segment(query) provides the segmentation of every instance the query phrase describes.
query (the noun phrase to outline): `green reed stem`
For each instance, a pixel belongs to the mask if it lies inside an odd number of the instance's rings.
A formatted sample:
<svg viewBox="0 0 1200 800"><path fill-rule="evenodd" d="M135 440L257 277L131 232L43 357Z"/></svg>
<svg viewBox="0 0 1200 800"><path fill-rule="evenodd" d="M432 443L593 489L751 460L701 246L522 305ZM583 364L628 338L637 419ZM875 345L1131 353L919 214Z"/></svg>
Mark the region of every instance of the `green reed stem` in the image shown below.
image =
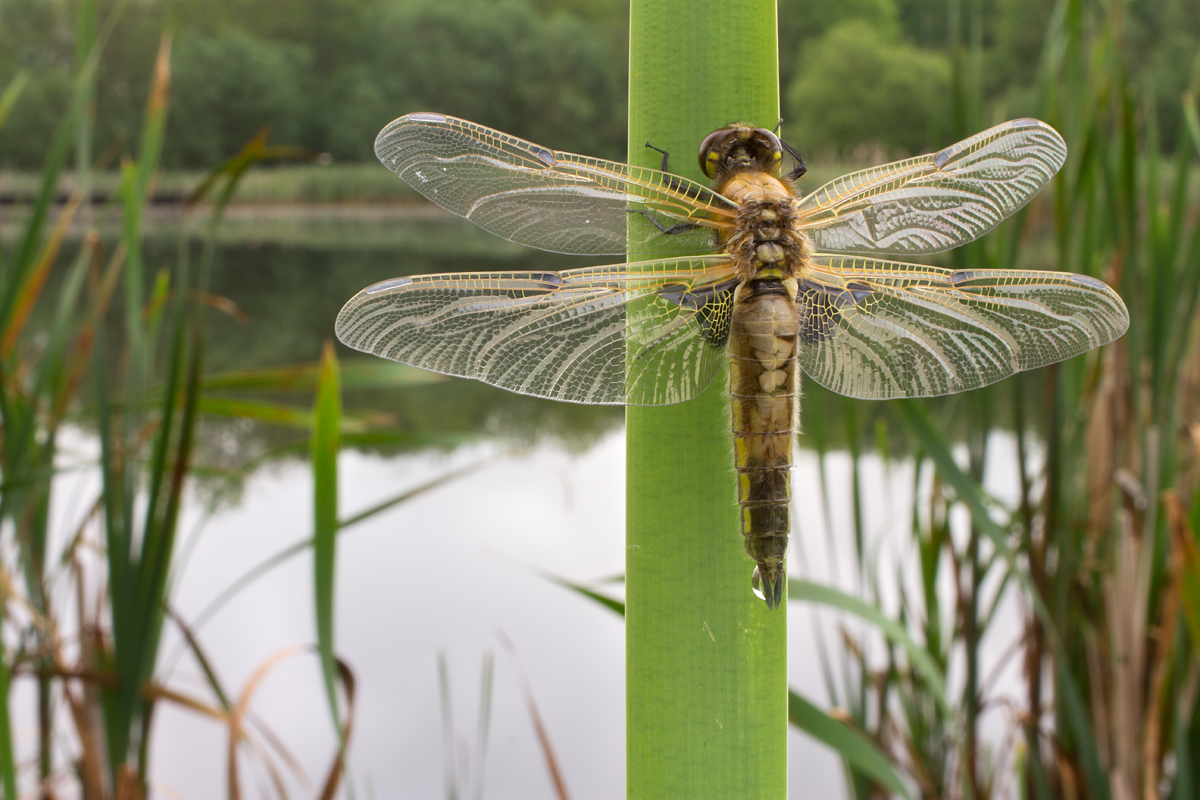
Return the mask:
<svg viewBox="0 0 1200 800"><path fill-rule="evenodd" d="M726 378L722 373L700 397L676 406L627 410L627 797L631 800L674 798L785 797L787 739L786 610L771 611L751 591L752 562L744 555L737 514ZM779 118L775 4L769 0L745 0L736 4L702 0L635 0L631 7L629 161L642 166L660 166L662 156L643 147L647 141L671 153L670 171L703 181L694 157L701 138L735 119L772 128Z"/></svg>

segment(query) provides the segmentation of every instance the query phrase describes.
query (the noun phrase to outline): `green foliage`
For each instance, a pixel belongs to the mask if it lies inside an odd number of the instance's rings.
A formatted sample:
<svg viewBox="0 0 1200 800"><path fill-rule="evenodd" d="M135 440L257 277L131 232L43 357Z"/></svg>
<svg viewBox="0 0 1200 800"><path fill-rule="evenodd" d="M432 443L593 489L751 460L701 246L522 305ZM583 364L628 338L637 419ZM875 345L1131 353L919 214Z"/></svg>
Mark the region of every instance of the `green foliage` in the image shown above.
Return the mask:
<svg viewBox="0 0 1200 800"><path fill-rule="evenodd" d="M382 125L409 110L430 109L466 116L558 148L616 158L623 148L627 53L627 5L616 0L483 0L290 0L284 13L273 0L145 0L114 35L97 78L95 136L101 151L116 141L135 141L159 32L175 30L177 93L162 162L171 167L201 167L228 156L264 122L273 124L276 137L343 160L373 161L371 144ZM826 148L836 133L839 150L873 143L911 152L944 144L948 131L930 130L922 115L945 113L944 56L951 56L951 19L972 19L966 35L979 42L985 123L1035 112L1037 105L1037 69L1054 3L1039 0L779 0L780 86L798 101L785 108L790 141L806 153ZM38 168L40 149L66 105L73 51L74 6L64 0L5 0L0 5L0 85L25 68L33 77L22 99L24 111L0 137L0 168ZM1132 4L1123 31L1131 78L1160 108L1163 148L1172 152L1178 144L1178 99L1200 48L1200 6L1186 0ZM852 21L873 31L853 42L834 37L835 30ZM817 141L807 141L793 128L829 114L840 117L810 129Z"/></svg>
<svg viewBox="0 0 1200 800"><path fill-rule="evenodd" d="M301 141L311 107L305 77L313 57L310 50L302 46L256 39L239 30L224 30L211 37L183 34L176 45L173 60L173 108L168 130L170 145L164 159L169 167L216 163L236 152L264 125L270 125L273 139L291 142Z"/></svg>
<svg viewBox="0 0 1200 800"><path fill-rule="evenodd" d="M861 20L890 38L899 34L897 5L893 0L844 0L838 3L831 3L820 0L779 0L781 50L790 54L791 49L820 37L839 24L852 20Z"/></svg>
<svg viewBox="0 0 1200 800"><path fill-rule="evenodd" d="M625 10L623 5L514 0L447 3L424 0L397 3L378 0L307 0L290 4L284 14L274 2L157 1L145 3L117 33L100 65L96 93L96 138L102 150L112 143L135 140L159 32L165 27L178 30L173 59L175 102L161 160L169 167L199 168L231 155L264 124L272 125L273 136L343 160L373 161L372 143L379 130L392 119L412 110L429 109L461 115L559 147L618 158L624 145L626 73ZM0 136L0 168L36 168L47 136L66 106L71 79L73 10L67 3L14 0L0 4L0 85L24 68L32 74L20 115Z"/></svg>
<svg viewBox="0 0 1200 800"><path fill-rule="evenodd" d="M375 136L385 124L401 114L428 109L457 115L559 147L569 146L582 152L619 158L624 135L624 56L612 53L604 36L580 19L560 14L547 16L520 2L451 4L431 0L379 6L367 14L356 48L356 58L334 73L328 85L324 143L337 158L370 159Z"/></svg>
<svg viewBox="0 0 1200 800"><path fill-rule="evenodd" d="M44 154L48 131L52 131L68 105L72 84L71 75L66 71L53 70L34 73L19 100L17 113L13 113L0 134L0 167L31 166L37 165Z"/></svg>
<svg viewBox="0 0 1200 800"><path fill-rule="evenodd" d="M912 795L895 770L874 742L850 725L833 717L793 691L789 693L789 722L835 752L848 764L876 781L894 796L911 800Z"/></svg>
<svg viewBox="0 0 1200 800"><path fill-rule="evenodd" d="M894 153L921 153L939 141L938 122L946 117L950 70L948 60L943 56L888 37L865 20L857 19L840 23L803 50L805 54L798 76L787 91L787 118L793 125L787 133L790 140L801 143L805 153L842 150L860 143L879 143Z"/></svg>
<svg viewBox="0 0 1200 800"><path fill-rule="evenodd" d="M320 379L320 403L300 420L295 408L220 395L228 391L293 391L316 381L316 366L204 377L207 347L206 304L213 264L218 223L241 175L255 162L296 156L295 148L271 146L257 136L204 180L196 196L215 190L207 234L195 269L185 228L178 246L161 258L142 247L143 216L161 157L168 112L170 38L164 36L150 72L133 159L124 159L114 201L120 220L115 248L85 219L85 235L74 241L67 232L83 215L80 191L51 216L54 197L74 144L77 185L89 183L91 102L95 95L100 51L110 40L123 5L99 22L93 4L84 3L78 16L85 45L62 73L70 77L65 108L45 149L34 203L15 219L17 242L0 250L0 531L7 557L0 611L0 796L14 797L35 784L90 798L145 798L155 704L169 701L227 723L235 745L250 688L234 708L186 622L168 612L176 553L181 508L196 471L200 415L215 413L315 427L313 455L317 489L314 539L318 630L325 675L342 683L348 716L353 702L353 675L332 653L333 537L337 531L403 501L395 496L342 522L336 518L336 445L344 430L360 435L381 417L339 413L337 376L331 346ZM57 437L64 423L92 432L100 450L95 469L100 485L84 502L91 510L77 528L50 515L60 461ZM167 689L155 680L165 624L172 617L208 679L210 697ZM36 761L15 758L10 690L18 680L33 685L37 719ZM348 366L346 385L355 388L413 383L394 370ZM21 118L25 71L0 90L0 125ZM332 797L343 772L340 757L326 780L321 797ZM229 766L231 797L238 797L235 760ZM281 775L269 755L266 770Z"/></svg>
<svg viewBox="0 0 1200 800"><path fill-rule="evenodd" d="M893 0L847 0L833 4L822 0L777 0L778 14L780 61L779 84L785 88L790 86L797 72L797 66L808 58L806 46L819 38L837 24L851 20L862 20L890 38L898 34L896 5Z"/></svg>

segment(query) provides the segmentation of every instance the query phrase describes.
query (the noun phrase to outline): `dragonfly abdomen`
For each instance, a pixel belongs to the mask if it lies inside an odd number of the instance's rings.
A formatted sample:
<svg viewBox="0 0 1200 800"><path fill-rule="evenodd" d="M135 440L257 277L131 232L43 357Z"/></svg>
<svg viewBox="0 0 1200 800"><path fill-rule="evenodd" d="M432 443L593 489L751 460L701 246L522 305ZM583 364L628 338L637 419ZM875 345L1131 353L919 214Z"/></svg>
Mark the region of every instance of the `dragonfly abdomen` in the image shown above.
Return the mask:
<svg viewBox="0 0 1200 800"><path fill-rule="evenodd" d="M799 328L794 293L782 279L751 280L740 287L733 313L730 338L732 417L741 523L747 554L755 561L768 607L775 608L781 600L784 561L789 531L790 472L793 434L798 408L797 352Z"/></svg>

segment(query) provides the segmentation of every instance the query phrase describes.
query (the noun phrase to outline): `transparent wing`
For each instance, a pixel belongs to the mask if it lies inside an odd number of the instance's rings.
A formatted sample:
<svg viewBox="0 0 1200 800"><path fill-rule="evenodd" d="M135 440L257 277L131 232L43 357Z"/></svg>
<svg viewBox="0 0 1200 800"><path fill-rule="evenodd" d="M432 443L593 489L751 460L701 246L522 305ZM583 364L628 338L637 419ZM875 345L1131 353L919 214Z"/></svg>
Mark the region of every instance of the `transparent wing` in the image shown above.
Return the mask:
<svg viewBox="0 0 1200 800"><path fill-rule="evenodd" d="M711 255L584 268L554 273L495 273L426 275L385 281L361 291L344 306L336 322L337 338L352 348L432 371L476 379L519 393L579 403L649 405L677 403L694 397L709 385L724 359L736 281L726 258Z"/></svg>
<svg viewBox="0 0 1200 800"><path fill-rule="evenodd" d="M980 387L1016 373L1066 359L1116 339L1128 328L1128 313L1120 297L1103 282L1089 277L1065 272L980 270L958 271L920 265L818 254L799 286L802 326L801 364L805 372L823 386L847 396L875 399L940 395Z"/></svg>
<svg viewBox="0 0 1200 800"><path fill-rule="evenodd" d="M849 174L821 187L800 202L800 227L807 229L817 250L867 254L913 254L941 252L974 240L1023 207L1054 176L1066 159L1066 146L1059 134L1045 123L1032 119L1019 119L998 125L939 152Z"/></svg>
<svg viewBox="0 0 1200 800"><path fill-rule="evenodd" d="M382 163L435 203L508 240L554 252L585 254L624 254L629 250L637 253L639 241L659 238L662 234L650 224L628 225L631 204L664 219L659 224L687 221L711 228L732 228L736 206L703 185L659 171L556 151L465 120L432 113L415 113L397 119L385 127L375 141L375 151ZM711 231L690 230L671 237L678 253L710 253L714 248ZM629 242L629 228L636 238Z"/></svg>

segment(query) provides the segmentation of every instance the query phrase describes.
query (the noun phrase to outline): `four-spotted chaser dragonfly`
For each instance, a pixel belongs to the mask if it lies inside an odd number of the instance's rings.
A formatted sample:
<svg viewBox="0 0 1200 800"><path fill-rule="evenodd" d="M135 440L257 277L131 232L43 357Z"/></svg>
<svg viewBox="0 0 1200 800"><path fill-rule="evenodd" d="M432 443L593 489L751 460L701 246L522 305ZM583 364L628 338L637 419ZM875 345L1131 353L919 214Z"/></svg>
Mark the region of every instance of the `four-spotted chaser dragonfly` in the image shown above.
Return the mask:
<svg viewBox="0 0 1200 800"><path fill-rule="evenodd" d="M665 236L679 255L550 273L453 273L399 278L372 285L347 302L336 322L337 337L353 348L435 372L473 378L520 393L579 403L649 405L683 402L704 391L727 358L742 534L769 608L780 605L788 533L792 439L799 417L799 368L827 389L860 399L930 396L977 388L1016 373L1065 359L1113 340L1126 330L1129 316L1120 298L1100 280L1067 272L956 270L874 258L937 253L976 239L1026 204L1053 177L1066 158L1066 144L1052 127L1031 118L1006 122L933 154L855 172L800 198L792 187L804 164L781 176L783 150L795 155L769 130L736 124L713 132L702 143L699 161L713 188L665 172L648 169L557 151L460 119L433 113L414 113L393 121L379 134L374 149L383 163L433 202L508 240L559 253L624 255Z"/></svg>

